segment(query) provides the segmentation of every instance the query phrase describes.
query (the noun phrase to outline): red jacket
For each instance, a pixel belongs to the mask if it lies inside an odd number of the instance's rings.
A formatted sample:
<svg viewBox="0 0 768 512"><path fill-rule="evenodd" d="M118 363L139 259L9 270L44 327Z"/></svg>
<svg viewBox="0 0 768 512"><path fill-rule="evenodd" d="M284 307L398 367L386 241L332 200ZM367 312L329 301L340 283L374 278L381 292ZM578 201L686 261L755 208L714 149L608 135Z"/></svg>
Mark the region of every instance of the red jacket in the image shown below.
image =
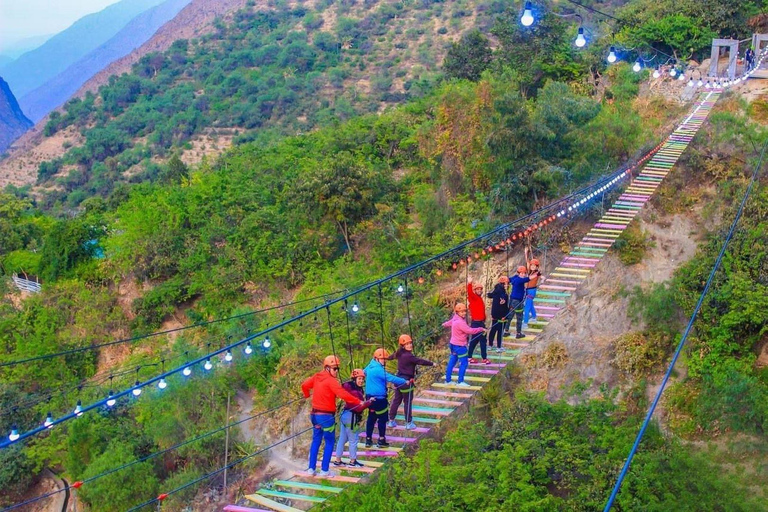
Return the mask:
<svg viewBox="0 0 768 512"><path fill-rule="evenodd" d="M311 403L314 410L336 414L336 399L337 397L343 400L349 405L355 406L360 405L362 401L344 389L337 379L331 376L329 372L323 370L304 381L301 386L305 398L309 398L310 394L310 390L313 390Z"/></svg>
<svg viewBox="0 0 768 512"><path fill-rule="evenodd" d="M467 294L469 305L470 316L473 321L486 321L486 306L482 296L478 295L474 292L472 283L467 283Z"/></svg>

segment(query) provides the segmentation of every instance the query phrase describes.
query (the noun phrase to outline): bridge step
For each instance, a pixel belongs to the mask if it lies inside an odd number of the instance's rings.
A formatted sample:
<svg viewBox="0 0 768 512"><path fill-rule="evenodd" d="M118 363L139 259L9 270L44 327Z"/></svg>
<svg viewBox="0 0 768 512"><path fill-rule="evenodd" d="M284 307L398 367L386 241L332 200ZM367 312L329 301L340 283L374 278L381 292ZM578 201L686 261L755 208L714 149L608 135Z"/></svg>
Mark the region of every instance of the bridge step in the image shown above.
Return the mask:
<svg viewBox="0 0 768 512"><path fill-rule="evenodd" d="M263 506L267 507L273 511L284 512L304 512L303 510L280 503L259 494L251 494L244 497L253 502Z"/></svg>

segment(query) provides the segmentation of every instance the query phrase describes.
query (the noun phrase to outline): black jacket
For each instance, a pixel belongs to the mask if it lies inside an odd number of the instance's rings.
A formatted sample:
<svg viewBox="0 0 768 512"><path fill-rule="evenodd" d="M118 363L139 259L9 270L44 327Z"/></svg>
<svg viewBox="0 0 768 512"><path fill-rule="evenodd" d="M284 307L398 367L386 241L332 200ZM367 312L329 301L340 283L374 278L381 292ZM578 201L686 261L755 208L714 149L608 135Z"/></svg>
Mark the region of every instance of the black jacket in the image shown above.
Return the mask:
<svg viewBox="0 0 768 512"><path fill-rule="evenodd" d="M509 312L509 298L505 286L501 283L497 283L493 291L488 293L487 292L487 297L492 299L491 313L492 319L501 319L507 316Z"/></svg>

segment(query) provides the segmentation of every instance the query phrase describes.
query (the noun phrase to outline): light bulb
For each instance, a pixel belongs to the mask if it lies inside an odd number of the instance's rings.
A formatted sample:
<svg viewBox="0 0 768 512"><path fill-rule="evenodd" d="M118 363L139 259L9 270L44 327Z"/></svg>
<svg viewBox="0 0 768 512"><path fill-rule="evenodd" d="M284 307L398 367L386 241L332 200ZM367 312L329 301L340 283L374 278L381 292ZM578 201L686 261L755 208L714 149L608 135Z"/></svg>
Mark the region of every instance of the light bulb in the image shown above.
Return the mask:
<svg viewBox="0 0 768 512"><path fill-rule="evenodd" d="M253 351L252 346L250 341L248 342L247 342L244 352L246 355L250 355Z"/></svg>
<svg viewBox="0 0 768 512"><path fill-rule="evenodd" d="M586 42L586 40L584 36L584 29L580 27L578 31L577 37L575 41L575 46L581 48L585 46Z"/></svg>
<svg viewBox="0 0 768 512"><path fill-rule="evenodd" d="M697 87L701 87L703 86L703 82L700 78L697 82Z"/></svg>
<svg viewBox="0 0 768 512"><path fill-rule="evenodd" d="M694 83L692 79L693 78L690 78L687 84L688 87L693 87Z"/></svg>
<svg viewBox="0 0 768 512"><path fill-rule="evenodd" d="M136 397L140 396L142 392L142 388L140 386L140 382L137 380L135 384L135 386L133 390L132 389L132 394Z"/></svg>
<svg viewBox="0 0 768 512"><path fill-rule="evenodd" d="M11 432L8 437L11 442L13 442L19 439L20 435L19 435L17 426L14 424L12 428Z"/></svg>
<svg viewBox="0 0 768 512"><path fill-rule="evenodd" d="M47 428L52 428L53 420L52 413L48 411L45 421L43 422L43 426Z"/></svg>
<svg viewBox="0 0 768 512"><path fill-rule="evenodd" d="M527 27L533 24L534 20L531 8L531 2L527 1L524 7L524 11L520 19L522 25Z"/></svg>
<svg viewBox="0 0 768 512"><path fill-rule="evenodd" d="M158 382L157 387L162 390L166 388L167 387L167 383L164 378L161 378Z"/></svg>
<svg viewBox="0 0 768 512"><path fill-rule="evenodd" d="M107 407L111 407L115 405L116 401L113 396L113 392L110 389L106 403Z"/></svg>
<svg viewBox="0 0 768 512"><path fill-rule="evenodd" d="M227 351L224 358L226 362L231 362L233 358L231 351L227 350Z"/></svg>
<svg viewBox="0 0 768 512"><path fill-rule="evenodd" d="M707 81L706 85L705 83L705 88L707 89L711 88L711 85L709 81Z"/></svg>
<svg viewBox="0 0 768 512"><path fill-rule="evenodd" d="M397 292L399 293L403 293L404 289L402 285L398 285Z"/></svg>
<svg viewBox="0 0 768 512"><path fill-rule="evenodd" d="M669 73L671 77L675 77L677 75L677 71L674 67L672 68L671 68Z"/></svg>
<svg viewBox="0 0 768 512"><path fill-rule="evenodd" d="M359 311L359 307L357 303L355 302L352 307L352 311L356 313L357 312Z"/></svg>
<svg viewBox="0 0 768 512"><path fill-rule="evenodd" d="M632 68L634 72L640 72L642 68L642 66L639 60L637 62L636 60Z"/></svg>
<svg viewBox="0 0 768 512"><path fill-rule="evenodd" d="M78 400L76 406L76 407L73 412L78 417L82 415L82 405L81 400Z"/></svg>
<svg viewBox="0 0 768 512"><path fill-rule="evenodd" d="M617 58L616 54L615 53L615 48L611 45L607 61L608 63L612 63L616 62Z"/></svg>
<svg viewBox="0 0 768 512"><path fill-rule="evenodd" d="M266 349L270 348L271 346L271 342L268 336L263 340L262 345L262 347Z"/></svg>
<svg viewBox="0 0 768 512"><path fill-rule="evenodd" d="M678 78L679 81L683 81L685 80L685 76L684 73L680 73L680 74Z"/></svg>
<svg viewBox="0 0 768 512"><path fill-rule="evenodd" d="M659 69L655 69L653 73L653 78L658 78L660 77L660 73Z"/></svg>
<svg viewBox="0 0 768 512"><path fill-rule="evenodd" d="M188 366L182 370L182 374L187 377L191 375L192 371L190 367Z"/></svg>
<svg viewBox="0 0 768 512"><path fill-rule="evenodd" d="M211 370L213 366L209 357L205 362L203 366L206 371L207 371Z"/></svg>

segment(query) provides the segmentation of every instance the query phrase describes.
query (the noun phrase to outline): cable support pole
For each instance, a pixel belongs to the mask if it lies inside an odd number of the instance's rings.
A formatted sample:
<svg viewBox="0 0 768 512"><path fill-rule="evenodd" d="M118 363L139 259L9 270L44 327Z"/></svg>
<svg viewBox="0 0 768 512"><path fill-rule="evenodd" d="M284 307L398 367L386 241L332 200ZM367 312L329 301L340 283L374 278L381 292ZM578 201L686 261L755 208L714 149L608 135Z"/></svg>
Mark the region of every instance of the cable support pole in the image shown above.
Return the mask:
<svg viewBox="0 0 768 512"><path fill-rule="evenodd" d="M335 344L333 335L332 322L331 316L330 305L326 305L327 318L328 322L329 334L332 347L332 352L334 356L338 359L337 353L335 349ZM337 371L337 378L341 383L341 378L339 373Z"/></svg>
<svg viewBox="0 0 768 512"><path fill-rule="evenodd" d="M353 351L351 343L350 322L349 316L349 312L346 303L344 308L346 319L346 327L348 347L349 354L350 360L350 373L354 368L354 364Z"/></svg>
<svg viewBox="0 0 768 512"><path fill-rule="evenodd" d="M382 349L385 345L385 336L384 327L383 308L382 285L380 281L378 284L378 294L380 314L380 318L381 342Z"/></svg>
<svg viewBox="0 0 768 512"><path fill-rule="evenodd" d="M247 336L240 340L196 359L187 362L181 366L155 376L140 384L139 387L146 387L174 374L180 373L186 367L190 367L202 363L207 359L217 356L301 319L314 314L331 305L337 304L349 298L377 287L381 288L382 284L398 278L416 270L455 254L475 244L487 241L491 238L546 214L548 217L559 209L567 221L571 208L581 202L575 202L570 206L566 205L573 199L605 186L606 187L619 183L619 179L628 173L632 166L626 164L613 173L597 181L542 208L515 220L501 225L492 230L419 262L391 274L368 283L337 298L328 301L324 304L316 306L303 313L282 321L276 325ZM15 441L5 440L0 443L1 449L48 430L50 428L75 418L85 413L105 405L107 399L103 399L83 407L79 414L69 413L52 421L48 426L39 426L27 432L21 433ZM129 395L135 387L116 393L112 398L117 399ZM648 156L658 150L660 145L648 152ZM383 337L383 316L381 322Z"/></svg>
<svg viewBox="0 0 768 512"><path fill-rule="evenodd" d="M409 334L413 341L413 334L411 318L410 311L408 294L409 292L408 282L408 278L409 277L405 276L404 281L404 286L405 300Z"/></svg>
<svg viewBox="0 0 768 512"><path fill-rule="evenodd" d="M739 207L704 287L697 302L668 368L627 458L604 509L604 512L609 512L612 507L646 430L649 425L654 412L660 400L662 394L685 344L704 301L722 261L729 243L732 238L751 192L753 186L757 179L768 144L768 139L764 144L750 181Z"/></svg>

